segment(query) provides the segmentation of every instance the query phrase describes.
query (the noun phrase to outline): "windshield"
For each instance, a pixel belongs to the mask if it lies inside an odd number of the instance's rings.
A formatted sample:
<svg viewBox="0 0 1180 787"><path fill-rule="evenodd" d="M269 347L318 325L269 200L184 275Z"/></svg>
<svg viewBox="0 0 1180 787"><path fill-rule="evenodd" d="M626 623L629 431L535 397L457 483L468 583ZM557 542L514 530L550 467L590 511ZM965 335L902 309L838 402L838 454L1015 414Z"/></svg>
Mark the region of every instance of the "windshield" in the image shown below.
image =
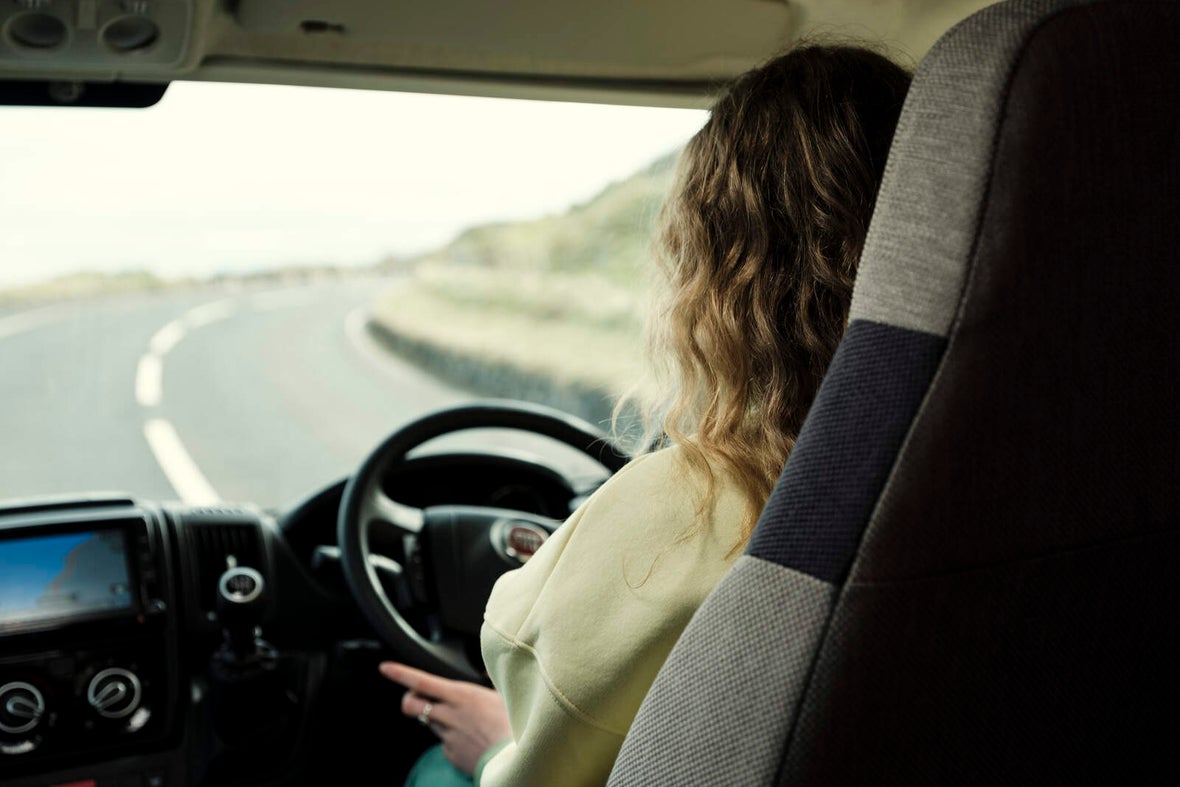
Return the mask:
<svg viewBox="0 0 1180 787"><path fill-rule="evenodd" d="M678 149L705 120L699 111L280 87L177 83L157 106L146 110L4 109L0 234L5 248L0 288L0 498L105 491L198 503L245 501L284 508L348 473L389 431L430 410L491 394L550 404L603 424L615 396L635 378L650 228Z"/></svg>

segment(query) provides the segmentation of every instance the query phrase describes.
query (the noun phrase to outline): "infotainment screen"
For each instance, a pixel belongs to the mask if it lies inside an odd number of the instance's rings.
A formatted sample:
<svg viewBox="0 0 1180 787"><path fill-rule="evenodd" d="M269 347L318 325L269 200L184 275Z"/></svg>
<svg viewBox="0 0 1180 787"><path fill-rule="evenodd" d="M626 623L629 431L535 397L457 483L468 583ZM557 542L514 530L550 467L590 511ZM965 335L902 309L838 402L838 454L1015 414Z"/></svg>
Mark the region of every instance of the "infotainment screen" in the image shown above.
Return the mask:
<svg viewBox="0 0 1180 787"><path fill-rule="evenodd" d="M120 610L130 609L132 604L123 530L119 528L51 535L0 539L0 629Z"/></svg>

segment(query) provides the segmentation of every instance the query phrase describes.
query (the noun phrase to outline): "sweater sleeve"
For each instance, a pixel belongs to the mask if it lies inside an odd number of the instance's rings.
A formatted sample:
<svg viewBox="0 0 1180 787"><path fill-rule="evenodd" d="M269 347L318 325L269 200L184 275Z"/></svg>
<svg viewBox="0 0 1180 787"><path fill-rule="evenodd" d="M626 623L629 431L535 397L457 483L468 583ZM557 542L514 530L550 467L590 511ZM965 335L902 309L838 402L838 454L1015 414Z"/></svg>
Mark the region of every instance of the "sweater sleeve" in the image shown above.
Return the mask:
<svg viewBox="0 0 1180 787"><path fill-rule="evenodd" d="M488 748L480 757L477 762L473 775L473 781L478 786L481 782L483 772L488 762L492 759L502 750L512 742L512 739L506 739L495 744Z"/></svg>
<svg viewBox="0 0 1180 787"><path fill-rule="evenodd" d="M684 539L698 509L691 488L670 453L661 452L637 459L614 476L559 528L524 567L504 575L495 586L485 614L481 643L488 672L507 704L514 739L487 761L479 783L485 787L508 785L603 785L638 707L671 648L702 599L729 566L741 510L740 501L725 489L697 537ZM732 527L712 527L717 521L732 522Z"/></svg>
<svg viewBox="0 0 1180 787"><path fill-rule="evenodd" d="M606 730L562 700L557 689L548 680L534 659L512 659L512 667L499 675L511 686L512 698L510 716L514 719L512 739L487 761L477 783L483 787L498 787L502 785L559 785L573 787L604 784L622 743L623 735ZM505 641L505 647L514 647L511 642Z"/></svg>

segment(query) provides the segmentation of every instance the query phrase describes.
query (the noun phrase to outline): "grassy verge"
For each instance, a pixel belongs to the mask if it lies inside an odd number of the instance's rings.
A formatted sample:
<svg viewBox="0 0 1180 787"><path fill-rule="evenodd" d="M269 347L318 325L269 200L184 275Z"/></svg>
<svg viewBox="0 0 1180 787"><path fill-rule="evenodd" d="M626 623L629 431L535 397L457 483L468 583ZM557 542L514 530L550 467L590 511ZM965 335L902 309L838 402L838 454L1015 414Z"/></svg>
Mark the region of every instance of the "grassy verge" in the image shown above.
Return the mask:
<svg viewBox="0 0 1180 787"><path fill-rule="evenodd" d="M487 396L517 398L549 404L600 424L608 420L614 399L635 383L641 368L641 324L636 293L597 277L577 274L439 270L425 271L376 298L371 329L390 349L444 379Z"/></svg>
<svg viewBox="0 0 1180 787"><path fill-rule="evenodd" d="M642 366L641 325L653 222L671 178L675 156L668 155L627 179L607 186L598 196L563 213L520 222L471 227L441 249L410 260L391 260L387 268L406 273L405 282L379 295L373 305L372 329L391 349L434 374L485 395L527 399L565 409L600 424L609 416L614 400L638 382Z"/></svg>
<svg viewBox="0 0 1180 787"><path fill-rule="evenodd" d="M133 271L116 273L102 273L88 272L72 274L29 285L0 289L0 306L12 306L69 300L121 293L156 291L171 286L178 286L178 282L168 282L147 271Z"/></svg>

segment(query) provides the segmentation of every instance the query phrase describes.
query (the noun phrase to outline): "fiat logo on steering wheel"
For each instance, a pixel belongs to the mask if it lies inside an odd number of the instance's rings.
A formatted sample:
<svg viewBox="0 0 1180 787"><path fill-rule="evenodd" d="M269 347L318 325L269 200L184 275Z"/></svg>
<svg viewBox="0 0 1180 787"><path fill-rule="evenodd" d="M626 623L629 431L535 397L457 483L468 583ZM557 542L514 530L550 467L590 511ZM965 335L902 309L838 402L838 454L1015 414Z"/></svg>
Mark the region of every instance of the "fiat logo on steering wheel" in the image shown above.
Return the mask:
<svg viewBox="0 0 1180 787"><path fill-rule="evenodd" d="M523 564L534 555L548 537L548 533L543 529L530 523L517 520L511 520L502 523L500 546L505 555L518 561Z"/></svg>

